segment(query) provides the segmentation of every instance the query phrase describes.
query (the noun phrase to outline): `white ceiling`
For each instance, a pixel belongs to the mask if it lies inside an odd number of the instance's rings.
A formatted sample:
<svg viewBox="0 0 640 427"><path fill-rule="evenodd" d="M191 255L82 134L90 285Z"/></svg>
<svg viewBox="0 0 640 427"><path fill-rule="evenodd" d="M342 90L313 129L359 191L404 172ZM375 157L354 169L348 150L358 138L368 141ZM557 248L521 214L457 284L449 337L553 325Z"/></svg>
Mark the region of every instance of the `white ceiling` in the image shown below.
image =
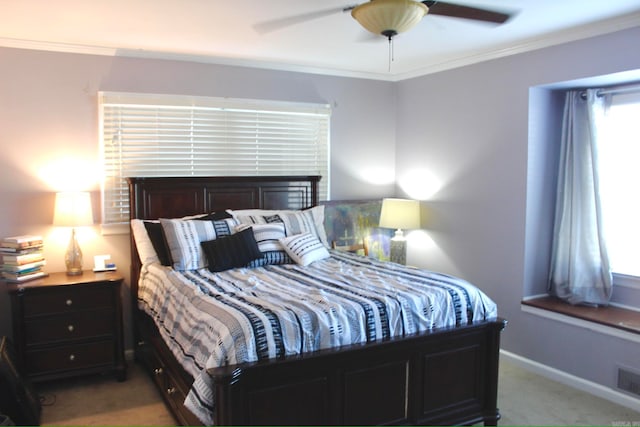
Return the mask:
<svg viewBox="0 0 640 427"><path fill-rule="evenodd" d="M500 26L428 14L416 27L394 38L394 61L389 65L389 46L386 38L370 35L347 13L339 11L342 7L355 4L353 0L59 0L0 0L0 46L115 55L179 59L388 80L399 80L484 60L640 25L640 0L448 0L460 4L516 13L511 20ZM259 25L270 21L323 10L337 10L323 17L264 31Z"/></svg>

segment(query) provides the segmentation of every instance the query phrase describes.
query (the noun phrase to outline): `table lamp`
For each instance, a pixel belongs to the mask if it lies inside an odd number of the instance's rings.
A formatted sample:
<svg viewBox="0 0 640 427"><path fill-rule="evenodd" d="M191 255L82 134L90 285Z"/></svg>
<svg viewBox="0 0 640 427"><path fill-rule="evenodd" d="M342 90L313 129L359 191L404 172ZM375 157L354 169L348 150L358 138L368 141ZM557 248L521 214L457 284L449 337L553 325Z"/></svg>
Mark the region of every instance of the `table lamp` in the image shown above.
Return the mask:
<svg viewBox="0 0 640 427"><path fill-rule="evenodd" d="M72 227L71 238L65 256L66 271L68 275L81 275L83 271L82 265L83 259L82 252L76 238L76 227L92 225L93 221L92 207L91 202L90 193L86 192L58 192L56 196L53 225L57 226Z"/></svg>
<svg viewBox="0 0 640 427"><path fill-rule="evenodd" d="M420 201L414 200L391 198L384 198L382 204L379 225L382 228L391 228L396 229L395 236L391 239L390 260L397 263L406 264L406 241L402 229L413 229L420 228Z"/></svg>

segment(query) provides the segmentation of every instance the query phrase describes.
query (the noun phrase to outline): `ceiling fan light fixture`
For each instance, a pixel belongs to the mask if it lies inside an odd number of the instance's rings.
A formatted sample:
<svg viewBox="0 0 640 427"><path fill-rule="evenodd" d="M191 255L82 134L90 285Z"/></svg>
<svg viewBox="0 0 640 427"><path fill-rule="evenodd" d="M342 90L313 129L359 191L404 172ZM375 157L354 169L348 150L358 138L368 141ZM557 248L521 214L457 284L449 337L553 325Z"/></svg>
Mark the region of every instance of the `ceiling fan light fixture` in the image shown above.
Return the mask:
<svg viewBox="0 0 640 427"><path fill-rule="evenodd" d="M412 0L370 0L370 1L357 6L351 11L351 15L367 30L375 34L382 35L390 39L397 34L407 31L419 23L428 12L428 7L423 3Z"/></svg>

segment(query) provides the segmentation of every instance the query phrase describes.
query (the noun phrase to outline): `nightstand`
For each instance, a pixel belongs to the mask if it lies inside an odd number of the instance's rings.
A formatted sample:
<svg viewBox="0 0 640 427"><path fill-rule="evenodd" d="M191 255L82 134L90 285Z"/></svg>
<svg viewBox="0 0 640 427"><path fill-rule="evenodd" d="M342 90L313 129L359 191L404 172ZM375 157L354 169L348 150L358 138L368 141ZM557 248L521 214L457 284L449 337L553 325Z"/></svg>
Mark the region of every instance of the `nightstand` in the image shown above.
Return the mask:
<svg viewBox="0 0 640 427"><path fill-rule="evenodd" d="M92 373L114 373L119 382L126 380L126 367L124 355L121 290L123 277L115 272L102 272L84 271L82 275L69 276L64 273L52 273L46 278L18 284L7 284L11 298L13 317L14 343L21 372L33 381L42 381Z"/></svg>

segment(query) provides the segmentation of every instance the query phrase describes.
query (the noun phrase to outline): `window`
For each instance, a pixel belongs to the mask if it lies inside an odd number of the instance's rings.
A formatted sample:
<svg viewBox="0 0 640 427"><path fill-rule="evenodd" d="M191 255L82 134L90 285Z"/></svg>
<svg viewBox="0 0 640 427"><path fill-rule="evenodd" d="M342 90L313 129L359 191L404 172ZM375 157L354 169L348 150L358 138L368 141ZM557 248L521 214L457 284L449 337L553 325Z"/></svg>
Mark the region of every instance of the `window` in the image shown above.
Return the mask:
<svg viewBox="0 0 640 427"><path fill-rule="evenodd" d="M602 131L599 145L601 194L603 205L604 226L608 252L613 272L629 276L640 276L640 197L638 197L638 186L640 179L640 92L618 94L614 92L609 110L605 122L605 127Z"/></svg>
<svg viewBox="0 0 640 427"><path fill-rule="evenodd" d="M326 201L329 190L329 132L330 108L326 105L220 98L101 92L99 97L101 146L103 160L102 219L105 232L110 226L126 224L129 219L129 203L126 176L147 176L306 175L321 175L319 197Z"/></svg>

